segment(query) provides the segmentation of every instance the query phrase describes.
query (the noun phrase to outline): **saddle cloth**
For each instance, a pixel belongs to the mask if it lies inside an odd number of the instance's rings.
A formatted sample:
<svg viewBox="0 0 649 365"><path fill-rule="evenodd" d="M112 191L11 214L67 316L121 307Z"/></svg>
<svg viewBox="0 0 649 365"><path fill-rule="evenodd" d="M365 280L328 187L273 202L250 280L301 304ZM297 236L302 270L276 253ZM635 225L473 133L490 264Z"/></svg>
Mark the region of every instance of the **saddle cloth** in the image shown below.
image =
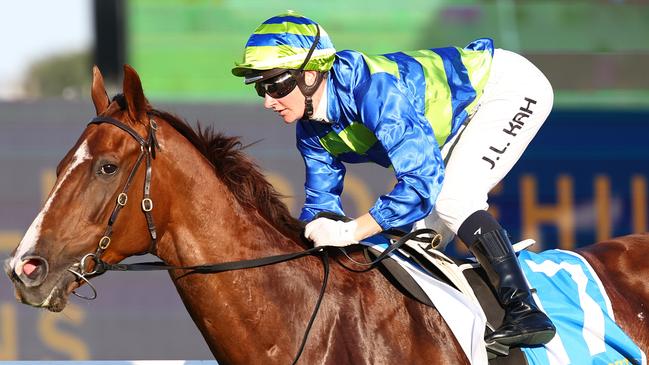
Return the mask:
<svg viewBox="0 0 649 365"><path fill-rule="evenodd" d="M519 261L530 286L536 289L535 300L542 310L550 317L557 328L557 334L548 344L539 347L522 349L531 365L554 365L609 364L622 365L633 364L646 365L647 361L644 353L622 330L616 323L611 303L600 280L588 262L577 253L561 250L550 250L537 254L532 252L524 251L519 254Z"/></svg>
<svg viewBox="0 0 649 365"><path fill-rule="evenodd" d="M535 288L534 298L541 309L549 315L557 328L557 334L551 342L544 346L523 349L528 365L634 364L647 365L646 356L616 324L610 301L599 279L585 259L576 253L559 250L551 250L538 254L521 250L530 244L522 242L514 246L519 253L519 261L531 288ZM438 253L436 266L445 266L441 271L450 276L449 281L463 292L430 276L419 264L402 252L390 255L417 283L440 313L455 336L472 365L488 364L488 358L483 337L485 332L486 318L484 312L458 267L442 254ZM384 242L365 243L377 251L383 251L388 245Z"/></svg>

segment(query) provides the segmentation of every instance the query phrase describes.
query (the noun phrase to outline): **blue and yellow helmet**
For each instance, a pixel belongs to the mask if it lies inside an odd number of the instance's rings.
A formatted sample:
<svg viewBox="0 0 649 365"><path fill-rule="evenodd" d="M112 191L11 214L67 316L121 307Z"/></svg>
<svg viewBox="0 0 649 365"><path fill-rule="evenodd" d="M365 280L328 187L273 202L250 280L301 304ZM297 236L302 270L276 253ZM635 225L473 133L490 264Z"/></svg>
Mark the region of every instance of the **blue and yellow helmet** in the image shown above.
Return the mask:
<svg viewBox="0 0 649 365"><path fill-rule="evenodd" d="M267 70L280 69L299 69L303 65L303 70L328 71L332 66L336 51L331 40L326 32L315 22L293 11L288 12L272 17L261 24L248 39L245 48L242 62L235 62L235 66L232 70L233 75L246 78L246 83L254 82L260 78L251 76ZM307 63L303 64L318 35L319 39Z"/></svg>

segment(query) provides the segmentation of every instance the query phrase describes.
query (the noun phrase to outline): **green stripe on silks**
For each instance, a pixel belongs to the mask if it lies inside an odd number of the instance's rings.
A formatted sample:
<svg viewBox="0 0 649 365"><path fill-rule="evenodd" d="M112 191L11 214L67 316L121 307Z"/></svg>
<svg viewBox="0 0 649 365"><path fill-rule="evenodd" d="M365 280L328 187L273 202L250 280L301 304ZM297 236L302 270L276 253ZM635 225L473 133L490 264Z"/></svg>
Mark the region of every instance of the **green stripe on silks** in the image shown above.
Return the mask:
<svg viewBox="0 0 649 365"><path fill-rule="evenodd" d="M435 137L440 148L443 146L451 131L452 115L453 115L451 99L451 94L445 72L431 72L431 70L444 70L444 66L442 58L436 53L430 50L421 50L410 52L403 52L421 64L423 70L426 83L425 98L425 116L434 131Z"/></svg>
<svg viewBox="0 0 649 365"><path fill-rule="evenodd" d="M244 59L248 61L247 63L236 64L237 67L246 68L264 69L281 68L291 68L296 69L302 64L307 53L308 49L293 47L286 45L279 45L275 46L252 46L246 47ZM314 52L309 63L305 68L307 70L317 69L319 64L321 69L329 69L333 65L335 49L319 49ZM289 62L286 58L292 59Z"/></svg>
<svg viewBox="0 0 649 365"><path fill-rule="evenodd" d="M327 151L334 156L337 156L343 153L350 152L352 151L334 131L333 131L320 138L320 142Z"/></svg>
<svg viewBox="0 0 649 365"><path fill-rule="evenodd" d="M468 50L461 48L457 48L457 49L461 56L462 62L466 68L472 85L476 92L476 98L467 106L465 110L470 116L478 101L484 92L484 89L489 77L491 66L492 58L488 51L478 51Z"/></svg>
<svg viewBox="0 0 649 365"><path fill-rule="evenodd" d="M337 156L343 153L353 152L362 155L377 142L376 136L366 127L360 123L353 122L338 134L332 131L320 139L322 146L330 153L335 156Z"/></svg>
<svg viewBox="0 0 649 365"><path fill-rule="evenodd" d="M339 136L353 151L359 154L365 154L369 148L371 148L377 141L377 139L373 132L368 129L364 124L353 122L340 132Z"/></svg>
<svg viewBox="0 0 649 365"><path fill-rule="evenodd" d="M362 54L362 55L369 69L371 75L372 74L383 72L388 73L394 76L398 79L400 78L400 75L397 63L381 55L369 56Z"/></svg>

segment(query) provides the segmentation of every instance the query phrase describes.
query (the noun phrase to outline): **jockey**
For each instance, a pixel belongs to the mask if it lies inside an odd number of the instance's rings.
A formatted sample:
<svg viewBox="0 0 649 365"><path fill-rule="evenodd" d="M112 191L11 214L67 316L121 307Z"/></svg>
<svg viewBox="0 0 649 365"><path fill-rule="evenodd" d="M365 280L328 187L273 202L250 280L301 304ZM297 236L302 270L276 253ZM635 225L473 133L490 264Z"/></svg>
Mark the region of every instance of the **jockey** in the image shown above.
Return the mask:
<svg viewBox="0 0 649 365"><path fill-rule="evenodd" d="M555 326L535 304L506 232L487 210L487 194L512 168L549 114L553 101L553 91L547 79L535 66L518 54L493 47L493 40L486 38L475 40L464 48L450 47L370 56L356 51L336 51L326 31L310 19L290 11L267 20L256 29L245 46L243 61L235 63L232 74L245 78L246 85L253 83L266 108L274 110L287 124L296 123L297 145L306 165L305 203L299 218L308 222L304 234L318 246L348 246L390 228L424 224L449 233L447 241L455 234L465 243L485 270L506 313L503 325L485 338L487 342L495 341L511 346L539 345L549 342L555 334ZM373 162L394 170L397 182L392 191L380 197L367 213L347 223L322 218L313 219L318 212L327 211L342 214L341 197L346 163Z"/></svg>

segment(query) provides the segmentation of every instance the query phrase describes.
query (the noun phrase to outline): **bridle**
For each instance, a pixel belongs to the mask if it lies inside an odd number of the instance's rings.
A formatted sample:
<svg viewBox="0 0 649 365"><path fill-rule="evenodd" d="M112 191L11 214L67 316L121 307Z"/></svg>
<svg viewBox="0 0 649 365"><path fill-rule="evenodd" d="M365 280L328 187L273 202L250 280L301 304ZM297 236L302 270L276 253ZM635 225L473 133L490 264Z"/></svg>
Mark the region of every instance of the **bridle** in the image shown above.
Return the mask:
<svg viewBox="0 0 649 365"><path fill-rule="evenodd" d="M107 271L120 271L189 270L183 276L194 274L209 274L271 265L296 259L307 256L318 256L323 263L323 282L312 314L308 322L299 348L291 365L296 364L304 350L307 339L320 307L326 290L329 274L329 252L326 247L316 247L293 253L270 256L254 259L212 264L189 266L172 266L160 261L129 264L111 264L100 259L110 245L113 227L119 213L128 201L128 191L135 176L143 160L145 164L145 174L143 198L141 202L141 208L145 215L151 242L149 249L141 254L156 252L157 234L152 214L153 204L150 195L152 175L152 161L156 156L156 150L160 149L156 135L158 125L153 118L149 119L148 128L148 135L146 139L142 137L133 129L124 123L114 118L98 116L90 120L88 125L99 125L105 123L115 126L126 132L137 141L140 146L140 153L117 199L103 235L100 239L96 251L85 255L67 270L77 277L78 281L85 282L92 290L92 296L86 296L73 291L74 295L87 300L94 300L97 296L97 291L88 279L100 275ZM373 268L395 250L402 246L405 242L412 239L419 240L419 236L423 234L437 234L432 229L421 229L404 235L386 249L374 260L363 264L368 266L365 271ZM88 259L94 263L93 271L87 271Z"/></svg>
<svg viewBox="0 0 649 365"><path fill-rule="evenodd" d="M156 135L158 126L153 118L149 118L148 129L148 136L145 140L133 128L118 120L110 117L98 116L89 121L88 126L107 123L117 127L126 132L140 145L140 152L136 161L128 176L126 181L117 199L103 235L99 240L96 252L84 255L79 262L67 270L75 275L78 279L88 284L92 291L92 295L86 296L73 291L74 295L83 299L92 300L97 297L97 291L87 278L99 274L100 267L97 263L102 262L101 257L110 245L113 232L113 226L122 208L126 206L128 199L128 191L135 176L143 161L145 162L145 172L143 198L141 202L141 208L146 218L147 226L151 239L151 243L148 251L143 253L155 253L157 240L157 232L152 214L153 202L150 196L152 173L152 161L156 156L156 150L160 150ZM90 258L95 264L93 271L86 271L87 263Z"/></svg>

